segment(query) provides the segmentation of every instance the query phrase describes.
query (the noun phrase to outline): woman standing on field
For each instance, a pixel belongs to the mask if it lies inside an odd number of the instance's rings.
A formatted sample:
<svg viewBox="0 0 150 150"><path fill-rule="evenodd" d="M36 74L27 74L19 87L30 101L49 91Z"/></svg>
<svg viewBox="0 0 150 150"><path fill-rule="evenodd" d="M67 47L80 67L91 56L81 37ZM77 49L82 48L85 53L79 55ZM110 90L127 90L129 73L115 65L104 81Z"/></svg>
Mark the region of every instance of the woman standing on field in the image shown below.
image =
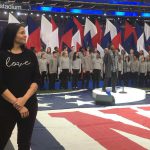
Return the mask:
<svg viewBox="0 0 150 150"><path fill-rule="evenodd" d="M19 150L30 150L30 145L32 133L37 112L37 101L36 94L40 80L40 75L39 71L37 58L33 52L25 48L26 39L25 30L24 26L20 24L10 23L5 29L1 43L0 50L0 121L1 119L0 128L0 150L4 149L7 143L16 124L18 128L18 133L17 142Z"/></svg>

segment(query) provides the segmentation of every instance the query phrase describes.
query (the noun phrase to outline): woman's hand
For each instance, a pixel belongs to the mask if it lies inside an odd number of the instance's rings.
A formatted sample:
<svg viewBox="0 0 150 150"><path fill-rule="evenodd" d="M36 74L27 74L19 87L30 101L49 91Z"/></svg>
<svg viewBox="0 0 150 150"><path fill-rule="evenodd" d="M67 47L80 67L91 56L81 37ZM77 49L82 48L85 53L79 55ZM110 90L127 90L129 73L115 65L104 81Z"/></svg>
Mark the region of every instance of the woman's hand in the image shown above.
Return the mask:
<svg viewBox="0 0 150 150"><path fill-rule="evenodd" d="M22 97L18 98L17 97L17 101L12 105L19 111L23 106L24 108L24 106L26 102L26 100Z"/></svg>
<svg viewBox="0 0 150 150"><path fill-rule="evenodd" d="M29 116L29 112L27 108L26 107L22 107L19 111L19 112L21 116L21 118L27 118Z"/></svg>
<svg viewBox="0 0 150 150"><path fill-rule="evenodd" d="M27 100L23 97L19 97L21 98L18 98L17 104L21 106L21 107L25 105L26 101Z"/></svg>

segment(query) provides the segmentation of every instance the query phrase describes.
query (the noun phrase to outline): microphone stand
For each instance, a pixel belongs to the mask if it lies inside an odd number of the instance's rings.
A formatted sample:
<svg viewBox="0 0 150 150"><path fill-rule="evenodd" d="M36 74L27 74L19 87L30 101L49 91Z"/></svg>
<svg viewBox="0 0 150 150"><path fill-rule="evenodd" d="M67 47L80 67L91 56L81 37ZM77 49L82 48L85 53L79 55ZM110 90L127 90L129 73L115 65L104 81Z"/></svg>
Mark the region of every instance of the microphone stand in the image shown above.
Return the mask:
<svg viewBox="0 0 150 150"><path fill-rule="evenodd" d="M124 91L124 78L123 78L122 91L121 91L118 93L124 94L128 93ZM124 58L125 52L123 50L123 76L124 74Z"/></svg>

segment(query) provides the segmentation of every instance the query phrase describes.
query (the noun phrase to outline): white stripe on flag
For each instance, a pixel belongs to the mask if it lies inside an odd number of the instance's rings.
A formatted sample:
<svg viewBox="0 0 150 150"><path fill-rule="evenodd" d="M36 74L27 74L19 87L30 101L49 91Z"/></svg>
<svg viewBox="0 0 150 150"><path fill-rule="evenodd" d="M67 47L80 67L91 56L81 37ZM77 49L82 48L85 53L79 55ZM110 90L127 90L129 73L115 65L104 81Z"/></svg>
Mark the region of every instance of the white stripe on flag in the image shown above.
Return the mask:
<svg viewBox="0 0 150 150"><path fill-rule="evenodd" d="M78 150L76 149L84 150L86 146L86 148L88 150L92 149L93 150L106 150L105 148L93 139L90 137L85 133L74 125L65 119L64 118L60 118L50 117L48 114L44 113L40 112L42 113L38 113L38 117L37 117L39 122L52 134L61 145L63 145L64 149L67 150ZM85 144L86 142L86 145Z"/></svg>

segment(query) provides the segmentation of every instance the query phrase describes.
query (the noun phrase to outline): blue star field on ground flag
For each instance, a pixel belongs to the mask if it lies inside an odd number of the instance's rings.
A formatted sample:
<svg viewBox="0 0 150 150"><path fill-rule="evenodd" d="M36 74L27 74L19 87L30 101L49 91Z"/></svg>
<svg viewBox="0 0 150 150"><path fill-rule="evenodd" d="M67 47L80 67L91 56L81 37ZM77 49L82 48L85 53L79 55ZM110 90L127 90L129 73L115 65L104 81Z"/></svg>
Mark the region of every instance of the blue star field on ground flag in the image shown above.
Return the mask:
<svg viewBox="0 0 150 150"><path fill-rule="evenodd" d="M90 90L86 90L82 91L70 92L65 93L47 94L38 94L38 99L39 111L48 110L55 110L64 109L81 108L87 108L102 107L102 105L96 105L95 102L94 98L92 96L92 91ZM147 98L145 100L137 102L131 103L127 103L130 104L143 104L147 103L148 104L150 99L150 95L148 94L147 93ZM120 105L127 105L125 104L116 104L117 106Z"/></svg>

